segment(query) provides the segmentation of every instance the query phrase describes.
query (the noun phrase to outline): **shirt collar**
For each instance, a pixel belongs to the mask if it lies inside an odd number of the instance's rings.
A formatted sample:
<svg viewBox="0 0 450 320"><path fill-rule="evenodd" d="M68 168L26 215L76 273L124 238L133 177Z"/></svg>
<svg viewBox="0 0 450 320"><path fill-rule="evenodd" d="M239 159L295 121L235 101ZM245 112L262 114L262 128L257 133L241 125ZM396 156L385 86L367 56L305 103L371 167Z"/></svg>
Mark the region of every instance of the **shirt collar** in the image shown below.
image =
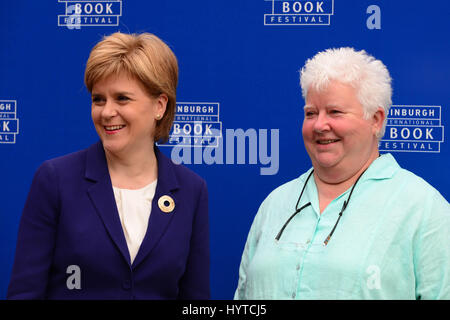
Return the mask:
<svg viewBox="0 0 450 320"><path fill-rule="evenodd" d="M376 180L389 179L393 177L396 172L401 168L395 159L390 153L380 155L377 159L374 160L361 178L362 181L367 180Z"/></svg>
<svg viewBox="0 0 450 320"><path fill-rule="evenodd" d="M390 153L386 153L381 155L373 161L364 174L361 178L361 180L366 180L375 179L373 180L387 179L391 178L401 167L400 166L395 159ZM313 169L311 167L308 171L300 176L299 179L301 183L305 183L308 176Z"/></svg>
<svg viewBox="0 0 450 320"><path fill-rule="evenodd" d="M397 171L401 168L393 156L389 153L378 156L378 158L374 160L366 171L363 175L358 183L359 184L364 181L369 180L378 180L389 179L394 176ZM311 177L307 183L305 193L306 193L305 197L301 202L298 207L300 207L309 201L310 201L313 208L318 214L319 210L318 197L317 188L313 177ZM307 178L313 169L314 168L310 168L306 173L302 174L299 178L301 186L306 182ZM351 187L339 196L336 199L340 198L348 192L351 188Z"/></svg>

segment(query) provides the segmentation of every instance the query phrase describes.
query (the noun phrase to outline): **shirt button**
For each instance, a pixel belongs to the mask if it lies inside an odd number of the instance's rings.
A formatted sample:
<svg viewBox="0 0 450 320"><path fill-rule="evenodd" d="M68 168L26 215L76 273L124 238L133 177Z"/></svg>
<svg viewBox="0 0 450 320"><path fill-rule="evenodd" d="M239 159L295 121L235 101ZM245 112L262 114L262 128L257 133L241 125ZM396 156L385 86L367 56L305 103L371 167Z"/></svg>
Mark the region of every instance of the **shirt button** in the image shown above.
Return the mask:
<svg viewBox="0 0 450 320"><path fill-rule="evenodd" d="M300 269L300 265L298 264L297 263L296 270L299 270Z"/></svg>
<svg viewBox="0 0 450 320"><path fill-rule="evenodd" d="M295 299L296 295L295 291L293 294L292 292L292 299Z"/></svg>
<svg viewBox="0 0 450 320"><path fill-rule="evenodd" d="M129 280L125 280L124 282L123 280L122 287L125 290L130 290L131 288L131 282Z"/></svg>
<svg viewBox="0 0 450 320"><path fill-rule="evenodd" d="M306 244L309 244L311 241L309 238L306 242Z"/></svg>

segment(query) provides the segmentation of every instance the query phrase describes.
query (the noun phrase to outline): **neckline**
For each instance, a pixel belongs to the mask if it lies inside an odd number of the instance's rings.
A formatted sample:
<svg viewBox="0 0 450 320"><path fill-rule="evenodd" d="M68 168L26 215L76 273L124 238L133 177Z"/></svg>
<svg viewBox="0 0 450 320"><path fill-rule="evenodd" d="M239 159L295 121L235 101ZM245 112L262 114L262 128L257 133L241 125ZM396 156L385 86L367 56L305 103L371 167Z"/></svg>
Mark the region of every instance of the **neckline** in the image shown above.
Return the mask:
<svg viewBox="0 0 450 320"><path fill-rule="evenodd" d="M137 189L133 189L121 188L113 186L113 189L122 191L131 192L142 192L155 186L156 186L158 180L156 179L147 185L141 188Z"/></svg>

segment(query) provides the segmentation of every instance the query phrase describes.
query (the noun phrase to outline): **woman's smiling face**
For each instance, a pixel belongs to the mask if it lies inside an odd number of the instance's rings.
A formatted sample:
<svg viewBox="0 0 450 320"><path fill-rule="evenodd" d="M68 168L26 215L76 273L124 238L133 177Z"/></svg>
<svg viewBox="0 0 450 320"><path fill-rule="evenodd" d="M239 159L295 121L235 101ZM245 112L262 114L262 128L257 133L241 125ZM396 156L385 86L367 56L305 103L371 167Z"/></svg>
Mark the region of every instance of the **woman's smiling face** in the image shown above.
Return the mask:
<svg viewBox="0 0 450 320"><path fill-rule="evenodd" d="M92 91L92 117L94 125L106 151L116 154L123 152L131 152L139 150L139 148L148 148L153 146L157 115L163 115L167 101L163 95L155 98L150 96L139 81L125 74L107 77L94 85Z"/></svg>
<svg viewBox="0 0 450 320"><path fill-rule="evenodd" d="M337 170L342 173L351 173L361 168L369 159L378 143L375 133L377 132L379 123L372 118L364 119L364 110L358 99L356 89L349 85L335 81L331 81L325 90L318 91L311 87L307 94L302 131L305 147L316 170Z"/></svg>

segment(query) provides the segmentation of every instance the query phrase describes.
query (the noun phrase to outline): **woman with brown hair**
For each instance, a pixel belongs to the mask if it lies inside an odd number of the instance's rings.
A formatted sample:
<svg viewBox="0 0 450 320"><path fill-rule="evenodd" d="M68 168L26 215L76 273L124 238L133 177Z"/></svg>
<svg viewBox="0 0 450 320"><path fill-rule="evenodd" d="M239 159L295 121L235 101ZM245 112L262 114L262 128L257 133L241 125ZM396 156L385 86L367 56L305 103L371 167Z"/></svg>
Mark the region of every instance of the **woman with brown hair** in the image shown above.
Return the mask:
<svg viewBox="0 0 450 320"><path fill-rule="evenodd" d="M167 140L175 112L178 69L176 57L167 45L157 37L148 33L130 34L116 33L106 37L93 48L86 66L85 83L92 96L92 119L100 141L84 150L44 162L35 175L23 212L19 229L15 260L8 292L9 299L208 299L210 295L209 280L209 240L208 195L205 181L187 168L174 164L158 150L154 142Z"/></svg>

